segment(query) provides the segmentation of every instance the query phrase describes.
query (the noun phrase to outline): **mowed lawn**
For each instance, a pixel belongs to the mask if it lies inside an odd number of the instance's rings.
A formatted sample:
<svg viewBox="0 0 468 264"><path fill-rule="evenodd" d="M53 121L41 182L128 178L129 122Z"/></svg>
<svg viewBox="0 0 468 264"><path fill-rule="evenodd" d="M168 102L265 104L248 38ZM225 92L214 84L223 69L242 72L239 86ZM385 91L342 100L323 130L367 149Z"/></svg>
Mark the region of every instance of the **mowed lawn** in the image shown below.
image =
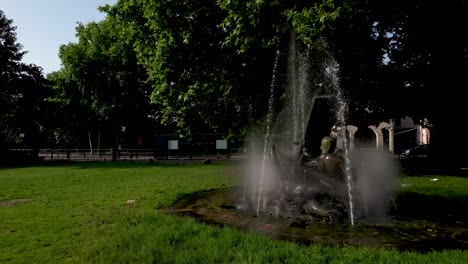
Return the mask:
<svg viewBox="0 0 468 264"><path fill-rule="evenodd" d="M224 228L202 224L193 219L164 215L157 209L168 207L181 196L197 191L237 185L236 165L209 164L173 165L130 163L73 163L66 165L41 166L20 168L0 168L0 263L468 263L468 256L466 252L454 250L424 254L375 249L366 247L333 247L318 245L307 246L270 239L257 234L238 231L228 227ZM453 186L467 185L467 179L459 177L451 180ZM135 200L135 204L128 205L127 200ZM460 187L456 193L464 191ZM432 192L428 188L423 192ZM407 177L405 181L413 181Z"/></svg>

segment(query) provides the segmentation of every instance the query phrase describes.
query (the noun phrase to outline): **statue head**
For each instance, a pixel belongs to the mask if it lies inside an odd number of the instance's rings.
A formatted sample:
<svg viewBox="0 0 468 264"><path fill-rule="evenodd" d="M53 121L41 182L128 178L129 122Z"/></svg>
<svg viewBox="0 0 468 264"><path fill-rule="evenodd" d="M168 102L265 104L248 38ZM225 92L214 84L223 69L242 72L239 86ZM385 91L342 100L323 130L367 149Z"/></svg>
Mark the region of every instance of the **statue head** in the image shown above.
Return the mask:
<svg viewBox="0 0 468 264"><path fill-rule="evenodd" d="M334 152L336 147L336 138L329 136L325 136L322 140L320 149L322 150L322 154L330 154Z"/></svg>

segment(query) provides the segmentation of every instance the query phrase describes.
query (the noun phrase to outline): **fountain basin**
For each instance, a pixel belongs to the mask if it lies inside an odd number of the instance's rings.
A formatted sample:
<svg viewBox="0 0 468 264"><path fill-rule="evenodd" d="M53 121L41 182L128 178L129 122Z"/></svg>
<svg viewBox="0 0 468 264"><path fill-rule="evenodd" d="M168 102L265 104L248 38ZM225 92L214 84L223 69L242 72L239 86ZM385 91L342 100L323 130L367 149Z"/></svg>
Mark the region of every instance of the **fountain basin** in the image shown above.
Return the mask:
<svg viewBox="0 0 468 264"><path fill-rule="evenodd" d="M204 223L222 226L230 226L246 232L257 232L276 239L296 242L303 244L322 243L328 245L340 246L344 245L351 246L367 246L379 248L395 249L405 251L429 252L430 251L451 249L468 250L468 228L466 216L453 216L449 219L441 215L430 216L419 214L409 215L407 208L411 207L406 201L401 211L395 208L387 218L358 218L353 226L345 221L330 221L327 216L309 215L305 214L299 215L280 214L276 216L274 212L257 214L255 210L242 207L241 201L243 194L242 190L238 188L224 188L215 190L197 192L182 198L170 208L162 209L162 212L173 215L193 217Z"/></svg>

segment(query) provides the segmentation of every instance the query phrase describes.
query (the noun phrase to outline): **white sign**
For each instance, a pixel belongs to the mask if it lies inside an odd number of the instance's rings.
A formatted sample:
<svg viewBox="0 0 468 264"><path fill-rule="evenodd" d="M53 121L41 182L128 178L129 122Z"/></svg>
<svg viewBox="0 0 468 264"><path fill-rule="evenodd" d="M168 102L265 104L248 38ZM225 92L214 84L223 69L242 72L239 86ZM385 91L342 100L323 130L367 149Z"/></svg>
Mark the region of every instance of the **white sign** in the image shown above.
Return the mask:
<svg viewBox="0 0 468 264"><path fill-rule="evenodd" d="M178 140L168 140L168 149L171 150L177 150L178 148Z"/></svg>
<svg viewBox="0 0 468 264"><path fill-rule="evenodd" d="M216 140L216 149L220 150L221 149L227 149L227 141L225 140Z"/></svg>

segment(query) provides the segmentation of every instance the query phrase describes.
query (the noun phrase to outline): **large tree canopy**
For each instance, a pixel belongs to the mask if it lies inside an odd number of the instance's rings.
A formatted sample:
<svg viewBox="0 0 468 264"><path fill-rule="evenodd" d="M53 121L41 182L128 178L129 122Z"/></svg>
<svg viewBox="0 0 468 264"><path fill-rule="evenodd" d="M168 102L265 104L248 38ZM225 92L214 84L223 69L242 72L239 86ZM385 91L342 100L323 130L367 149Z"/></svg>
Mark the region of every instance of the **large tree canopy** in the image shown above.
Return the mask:
<svg viewBox="0 0 468 264"><path fill-rule="evenodd" d="M149 1L139 0L135 1L120 1L112 8L106 7L107 11L125 24L128 30L128 37L132 40L139 59L149 73L149 82L153 88L152 101L161 104L165 123L176 122L181 134L189 136L194 132L206 130L208 126L217 131L223 133L238 131L245 125L249 117L245 111L251 105L257 103L262 104L260 95L266 92L252 93L252 91L263 91L271 73L271 57L269 51L262 50L260 45L252 44L249 54L238 54L235 49L222 45L229 35L222 23L226 16L226 12L220 8L216 1L197 0L193 1Z"/></svg>
<svg viewBox="0 0 468 264"><path fill-rule="evenodd" d="M371 123L407 115L419 119L426 116L434 123L453 121L454 113L461 112L460 90L467 85L467 53L468 47L466 39L468 10L464 1L449 1L442 4L431 1L335 1L331 0L317 1L235 1L219 1L221 8L227 10L229 14L224 21L229 33L226 43L233 45L241 52L247 52L255 41L267 45L281 40L286 32L294 30L299 40L310 48L319 49L326 48L338 63L340 70L341 86L349 98L352 123L364 120ZM444 110L436 106L444 104Z"/></svg>
<svg viewBox="0 0 468 264"><path fill-rule="evenodd" d="M13 113L12 109L14 106L15 95L18 95L16 84L22 65L20 62L25 52L21 51L22 46L18 43L16 43L16 37L15 28L12 23L14 22L5 16L4 12L0 10L0 70L0 81L1 85L0 92L0 138L2 139L2 143L5 142L7 137L12 137L10 129L13 117Z"/></svg>
<svg viewBox="0 0 468 264"><path fill-rule="evenodd" d="M42 125L41 122L43 118L42 111L45 107L44 99L48 96L46 89L46 84L42 74L42 69L34 65L28 65L21 62L23 56L26 52L22 50L22 46L17 41L15 27L12 20L7 18L3 11L0 9L0 149L11 147L24 148L37 148L37 138Z"/></svg>
<svg viewBox="0 0 468 264"><path fill-rule="evenodd" d="M467 44L466 39L468 13L464 1L452 1L441 3L429 1L356 1L352 0L294 1L255 1L221 0L175 1L120 0L114 7L105 9L126 24L140 60L150 73L149 82L154 86L153 99L164 104L165 117L175 117L183 128L187 126L186 121L197 116L213 125L219 125L223 119L229 129L248 120L236 117L249 116L249 106L259 109L265 109L268 87L270 85L274 51L291 36L290 31L294 30L298 39L311 49L326 49L339 64L341 85L350 103L350 122L375 122L403 116L411 116L417 119L428 117L432 122L441 124L455 116L461 109L460 91L466 86L467 66ZM443 109L437 106L443 104Z"/></svg>
<svg viewBox="0 0 468 264"><path fill-rule="evenodd" d="M362 15L356 17L345 15L336 21L335 30L327 34L333 45L335 56L340 63L344 86L355 103L355 109L360 104L367 107L364 103L369 102L370 113L361 110L356 112L355 120L363 116L379 120L407 115L419 120L427 116L432 122L445 126L456 121L453 114L461 111L461 91L467 84L467 44L465 35L468 29L467 17L468 13L465 3L458 1L449 1L442 4L429 1L383 1L375 4L369 4Z"/></svg>
<svg viewBox="0 0 468 264"><path fill-rule="evenodd" d="M147 78L146 74L142 67L137 64L135 53L132 44L126 39L122 28L114 18L108 18L98 23L92 22L86 25L80 24L76 27L78 42L60 46L60 55L64 67L59 71L48 76L54 84L55 95L53 100L61 111L63 123L57 124L56 133L57 140L70 141L73 133L80 129L87 128L90 134L92 130L100 132L100 128L112 128L119 129L124 126L134 128L151 127L152 120L156 119L156 113L150 105L149 98L150 93L145 82Z"/></svg>

